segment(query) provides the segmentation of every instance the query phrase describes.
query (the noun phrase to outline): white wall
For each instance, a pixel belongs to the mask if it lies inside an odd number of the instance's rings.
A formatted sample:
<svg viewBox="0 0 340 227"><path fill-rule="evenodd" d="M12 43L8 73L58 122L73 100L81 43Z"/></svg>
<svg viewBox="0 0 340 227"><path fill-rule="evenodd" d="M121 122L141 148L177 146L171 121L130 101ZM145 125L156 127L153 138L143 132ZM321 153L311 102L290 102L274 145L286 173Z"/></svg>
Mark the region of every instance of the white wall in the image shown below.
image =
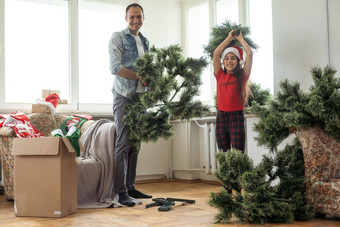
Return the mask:
<svg viewBox="0 0 340 227"><path fill-rule="evenodd" d="M306 91L313 83L310 72L311 67L317 65L324 67L330 62L340 71L340 34L338 22L340 19L339 8L340 10L340 1L336 0L278 0L272 1L273 17L273 36L274 68L274 91L277 92L279 87L279 82L287 78L292 81L300 81L302 89ZM329 19L329 38L328 35L328 17ZM328 47L330 47L330 59L329 56ZM327 10L329 13L329 18L327 15ZM327 41L330 40L330 46ZM327 8L327 2L329 3Z"/></svg>
<svg viewBox="0 0 340 227"><path fill-rule="evenodd" d="M160 139L155 143L142 143L142 145L137 164L137 180L145 180L156 179L171 178L172 160L172 154L173 146L172 139L168 140Z"/></svg>
<svg viewBox="0 0 340 227"><path fill-rule="evenodd" d="M338 71L337 75L339 76L340 74L340 27L339 23L340 19L340 1L338 0L329 0L328 3L329 16L330 38L329 36L330 42L330 63L333 64Z"/></svg>
<svg viewBox="0 0 340 227"><path fill-rule="evenodd" d="M143 26L141 30L144 35L149 39L151 45L155 45L158 49L164 47L174 44L181 44L181 25L182 21L180 1L174 0L142 0L138 3L142 5L145 15L145 20Z"/></svg>

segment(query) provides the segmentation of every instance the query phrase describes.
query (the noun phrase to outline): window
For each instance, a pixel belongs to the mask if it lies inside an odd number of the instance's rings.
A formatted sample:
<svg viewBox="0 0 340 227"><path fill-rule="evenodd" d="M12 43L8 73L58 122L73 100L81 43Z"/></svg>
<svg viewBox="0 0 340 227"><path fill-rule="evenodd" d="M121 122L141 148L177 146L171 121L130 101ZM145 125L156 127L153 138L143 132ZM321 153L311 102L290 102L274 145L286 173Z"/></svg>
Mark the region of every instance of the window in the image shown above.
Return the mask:
<svg viewBox="0 0 340 227"><path fill-rule="evenodd" d="M193 5L188 7L187 12L187 35L186 33L187 41L187 56L198 58L204 56L203 47L205 45L209 42L211 29L210 26L209 15L210 7L209 2ZM225 20L229 20L238 23L238 0L217 0L216 3L216 18L217 24L222 24ZM201 76L201 79L203 83L200 87L200 93L199 100L208 104L212 105L215 94L215 81L212 70L210 66L209 66L204 69Z"/></svg>
<svg viewBox="0 0 340 227"><path fill-rule="evenodd" d="M253 53L254 57L251 78L252 81L260 84L263 89L269 89L272 94L274 89L273 74L273 43L272 20L272 11L271 0L249 0L250 18L251 37L259 46L258 50Z"/></svg>
<svg viewBox="0 0 340 227"><path fill-rule="evenodd" d="M109 68L108 42L112 32L121 30L125 28L125 7L96 2L85 0L80 0L79 3L79 103L112 103L112 95L111 90L113 83L113 76L110 71Z"/></svg>
<svg viewBox="0 0 340 227"><path fill-rule="evenodd" d="M105 112L111 111L112 105L112 95L111 91L113 80L109 67L108 43L112 32L124 29L126 25L124 19L126 2L121 0L6 0L0 0L0 7L0 109L19 110L27 110L31 108L31 104L36 102L36 98L41 98L41 90L60 90L61 99L67 99L70 104L57 106L60 111L73 111L77 109L82 111Z"/></svg>
<svg viewBox="0 0 340 227"><path fill-rule="evenodd" d="M239 23L239 16L238 9L239 11L238 4L238 0L220 0L216 1L216 22L218 25L221 24L227 20L228 20L235 23Z"/></svg>
<svg viewBox="0 0 340 227"><path fill-rule="evenodd" d="M207 44L209 40L209 20L206 19L209 18L209 3L204 3L187 9L187 15L188 20L187 39L187 44L188 48L187 53L189 57L198 58L204 55L203 50L203 46ZM199 99L202 101L209 101L212 99L211 84L211 77L213 77L210 71L210 67L206 67L202 73L201 78L203 83L200 87L200 94Z"/></svg>
<svg viewBox="0 0 340 227"><path fill-rule="evenodd" d="M63 97L69 97L69 74L68 29L68 2L63 0L57 1L50 0L42 1L29 1L5 0L5 48L6 52L5 59L5 102L16 103L34 103L37 98L41 98L41 89L60 90Z"/></svg>

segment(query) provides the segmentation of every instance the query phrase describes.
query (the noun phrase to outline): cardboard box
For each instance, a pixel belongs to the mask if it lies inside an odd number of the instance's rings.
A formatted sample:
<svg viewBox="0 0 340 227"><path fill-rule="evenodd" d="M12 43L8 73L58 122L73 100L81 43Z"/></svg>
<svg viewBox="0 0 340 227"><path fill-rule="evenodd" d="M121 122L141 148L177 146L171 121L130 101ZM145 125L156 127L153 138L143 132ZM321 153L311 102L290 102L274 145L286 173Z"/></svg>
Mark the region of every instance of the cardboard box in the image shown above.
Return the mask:
<svg viewBox="0 0 340 227"><path fill-rule="evenodd" d="M32 113L51 113L51 109L46 105L40 104L32 104L31 114Z"/></svg>
<svg viewBox="0 0 340 227"><path fill-rule="evenodd" d="M13 151L14 157L14 190L15 194L14 207L15 216L61 217L77 212L77 176L76 153L69 141L66 137L40 137L38 138L18 138L14 139Z"/></svg>
<svg viewBox="0 0 340 227"><path fill-rule="evenodd" d="M42 99L44 99L48 96L54 93L57 93L59 97L60 95L60 90L42 90Z"/></svg>
<svg viewBox="0 0 340 227"><path fill-rule="evenodd" d="M66 99L59 99L58 102L58 104L68 104L68 100Z"/></svg>

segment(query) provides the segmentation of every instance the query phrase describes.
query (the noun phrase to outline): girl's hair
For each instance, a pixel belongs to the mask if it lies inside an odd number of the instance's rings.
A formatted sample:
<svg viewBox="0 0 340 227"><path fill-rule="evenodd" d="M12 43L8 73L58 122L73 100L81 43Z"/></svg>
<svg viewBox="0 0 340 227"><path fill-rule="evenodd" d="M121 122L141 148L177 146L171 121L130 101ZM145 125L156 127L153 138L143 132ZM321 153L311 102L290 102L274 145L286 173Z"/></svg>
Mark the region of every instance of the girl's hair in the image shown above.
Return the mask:
<svg viewBox="0 0 340 227"><path fill-rule="evenodd" d="M244 83L241 77L243 76L243 68L242 68L240 63L240 59L237 58L238 65L237 66L235 70L235 73L233 73L236 77L239 83L239 94L241 94L240 98L241 97L243 97L244 105L245 106L247 106L249 98L252 94L251 93L251 87L248 79L244 85ZM225 69L224 67L224 72L227 73L226 67Z"/></svg>

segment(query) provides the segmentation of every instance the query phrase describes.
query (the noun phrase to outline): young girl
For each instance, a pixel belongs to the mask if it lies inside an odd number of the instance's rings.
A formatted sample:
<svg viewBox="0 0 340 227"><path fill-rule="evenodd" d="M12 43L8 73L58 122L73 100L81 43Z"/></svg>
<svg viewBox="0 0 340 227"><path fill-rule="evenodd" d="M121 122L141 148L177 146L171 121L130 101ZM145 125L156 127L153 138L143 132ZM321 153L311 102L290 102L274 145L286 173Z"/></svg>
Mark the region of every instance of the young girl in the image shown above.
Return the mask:
<svg viewBox="0 0 340 227"><path fill-rule="evenodd" d="M216 121L216 136L218 148L221 150L226 151L231 149L231 147L244 152L245 146L245 134L243 109L244 105L247 101L249 91L247 87L247 83L251 72L253 53L250 47L244 39L241 32L237 37L235 34L235 29L228 33L228 36L215 50L213 54L213 60L214 72L217 82L217 103L218 111ZM239 47L235 46L227 47L232 40L237 40L242 46L246 53L246 61L243 60L243 50ZM221 66L221 60L222 61L223 69Z"/></svg>

